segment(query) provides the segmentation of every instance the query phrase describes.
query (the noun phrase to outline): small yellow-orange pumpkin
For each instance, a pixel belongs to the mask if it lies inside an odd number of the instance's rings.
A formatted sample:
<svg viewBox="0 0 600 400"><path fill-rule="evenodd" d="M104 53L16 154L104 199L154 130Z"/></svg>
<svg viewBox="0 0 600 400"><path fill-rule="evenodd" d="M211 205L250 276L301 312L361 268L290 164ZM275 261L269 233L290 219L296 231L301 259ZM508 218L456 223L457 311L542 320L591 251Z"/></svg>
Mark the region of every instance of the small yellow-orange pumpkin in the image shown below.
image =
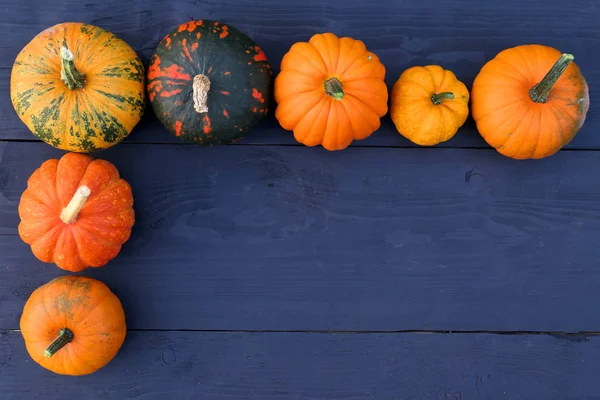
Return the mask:
<svg viewBox="0 0 600 400"><path fill-rule="evenodd" d="M367 50L363 42L347 37L338 38L333 32L313 35L308 42L296 42L284 56L281 63L281 71L275 79L275 99L278 104L275 116L284 129L293 131L295 139L304 145L311 146L321 145L328 150L341 150L350 145L352 141L366 138L379 128L381 117L387 113L388 90L384 80L386 70L376 55Z"/></svg>
<svg viewBox="0 0 600 400"><path fill-rule="evenodd" d="M474 81L471 92L471 112L481 136L501 154L516 159L538 159L553 155L572 140L582 127L590 104L587 82L570 54L563 54L551 47L534 44L514 47L504 50L484 65Z"/></svg>
<svg viewBox="0 0 600 400"><path fill-rule="evenodd" d="M436 65L412 67L404 71L394 85L391 94L391 105L390 110L391 118L400 134L416 144L426 146L432 146L451 139L467 119L469 112L468 104L469 100L469 93L467 87L457 79L453 72Z"/></svg>
<svg viewBox="0 0 600 400"><path fill-rule="evenodd" d="M39 287L31 294L24 307L20 322L20 328L28 353L36 363L55 373L63 375L88 375L103 367L114 358L123 344L127 331L124 311L118 297L103 283L95 279L78 276L64 276L55 279Z"/></svg>
<svg viewBox="0 0 600 400"><path fill-rule="evenodd" d="M77 153L67 153L59 159L51 159L44 162L29 178L26 189L21 196L18 211L21 221L18 228L21 239L31 246L32 253L41 261L55 264L62 269L74 272L81 271L88 267L99 267L104 265L119 253L122 245L129 239L134 220L133 199L131 188L127 182L121 178L115 166L107 161L99 159L93 159L88 155Z"/></svg>

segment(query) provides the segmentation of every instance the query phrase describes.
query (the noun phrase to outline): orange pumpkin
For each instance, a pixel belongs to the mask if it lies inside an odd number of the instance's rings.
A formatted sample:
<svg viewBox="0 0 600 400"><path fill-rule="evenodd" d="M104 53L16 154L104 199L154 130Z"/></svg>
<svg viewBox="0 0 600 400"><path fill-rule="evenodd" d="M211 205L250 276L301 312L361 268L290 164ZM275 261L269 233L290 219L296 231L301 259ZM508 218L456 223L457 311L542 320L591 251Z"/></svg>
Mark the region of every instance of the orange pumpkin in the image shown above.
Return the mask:
<svg viewBox="0 0 600 400"><path fill-rule="evenodd" d="M124 311L118 297L103 283L95 279L78 276L62 276L43 285L34 291L25 304L20 321L20 328L28 353L36 363L55 373L63 375L88 375L103 367L114 358L123 344L127 331Z"/></svg>
<svg viewBox="0 0 600 400"><path fill-rule="evenodd" d="M360 140L369 136L380 127L380 118L387 113L388 90L384 80L386 70L376 55L367 50L363 42L347 37L339 38L331 32L313 35L308 42L296 42L284 56L281 63L281 70L274 82L275 99L278 104L275 115L280 124L284 129L293 131L295 139L306 146L322 145L327 150L340 150L349 146L353 140Z"/></svg>
<svg viewBox="0 0 600 400"><path fill-rule="evenodd" d="M69 22L49 27L34 37L20 52L16 58L11 74L10 93L13 107L20 118L33 134L46 143L63 150L88 153L115 145L128 136L143 115L145 103L145 74L143 65L133 49L125 42L110 32L89 24Z"/></svg>
<svg viewBox="0 0 600 400"><path fill-rule="evenodd" d="M504 50L484 65L474 81L471 92L471 112L480 133L487 143L503 155L516 159L538 159L553 155L572 140L583 126L590 103L587 83L578 67L573 61L574 57L547 46L534 44L514 47Z"/></svg>
<svg viewBox="0 0 600 400"><path fill-rule="evenodd" d="M119 253L122 245L129 239L134 220L133 199L131 188L127 182L121 178L115 166L107 161L99 159L94 160L88 155L77 153L67 153L59 159L51 159L44 162L29 178L26 189L21 196L18 211L21 220L18 229L21 239L31 246L32 253L41 261L55 264L62 269L75 272L81 271L88 267L99 267L104 265Z"/></svg>
<svg viewBox="0 0 600 400"><path fill-rule="evenodd" d="M466 86L458 80L452 71L446 70L437 65L411 67L403 72L392 88L390 112L393 121L399 133L414 143L424 146L432 146L451 139L465 122L469 113L469 92Z"/></svg>

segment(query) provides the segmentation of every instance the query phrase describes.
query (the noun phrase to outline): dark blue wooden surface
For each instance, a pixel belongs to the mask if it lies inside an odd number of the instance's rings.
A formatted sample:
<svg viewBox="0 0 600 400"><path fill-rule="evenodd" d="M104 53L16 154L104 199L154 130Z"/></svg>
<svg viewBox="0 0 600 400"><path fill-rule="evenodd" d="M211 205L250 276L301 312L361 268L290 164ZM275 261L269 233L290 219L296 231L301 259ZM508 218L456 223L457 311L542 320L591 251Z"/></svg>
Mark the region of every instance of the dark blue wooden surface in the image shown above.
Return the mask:
<svg viewBox="0 0 600 400"><path fill-rule="evenodd" d="M137 218L131 238L114 263L85 273L106 282L122 299L129 313L129 326L136 329L326 330L395 331L400 330L577 331L600 331L600 319L595 317L600 299L600 270L593 260L600 260L597 235L600 230L600 184L581 171L600 171L600 159L596 152L563 152L541 161L515 162L490 150L353 148L337 153L300 146L232 146L205 148L187 145L122 144L105 151L101 157L114 163L133 188ZM20 309L31 290L63 272L34 260L27 245L17 236L18 217L15 211L23 186L40 161L63 154L42 143L0 143L3 180L0 232L0 270L5 278L0 286L6 298L0 306L0 328L16 328Z"/></svg>
<svg viewBox="0 0 600 400"><path fill-rule="evenodd" d="M269 0L187 1L132 0L126 2L11 0L0 5L0 122L0 293L0 399L162 399L175 396L182 399L544 399L600 399L600 359L598 307L600 303L600 181L600 114L594 100L600 93L600 3L590 0L570 2L443 0L402 1L313 0L294 2ZM373 136L337 153L297 145L272 116L237 145L207 148L178 143L157 122L149 107L141 124L124 143L97 155L114 163L133 187L137 219L133 234L118 258L106 267L83 273L105 281L124 302L130 333L116 359L94 376L74 379L52 375L30 361L17 328L24 301L36 287L63 273L56 266L40 264L17 235L17 204L29 175L45 160L63 153L37 141L18 119L8 98L10 69L18 51L40 30L62 21L82 21L102 26L128 41L147 64L150 53L168 30L192 17L218 19L244 30L263 47L276 72L287 48L317 32L329 31L363 40L385 63L390 87L405 68L434 62L453 70L469 87L481 66L503 48L525 43L542 43L572 53L590 85L591 107L585 126L567 149L545 160L519 162L500 156L483 142L470 119L453 140L432 149L416 148L396 133L387 115Z"/></svg>
<svg viewBox="0 0 600 400"><path fill-rule="evenodd" d="M3 381L1 399L94 399L103 400L142 399L220 400L327 399L416 399L420 400L521 399L544 399L597 400L600 338L581 336L568 338L543 335L443 334L359 334L212 332L131 332L126 345L109 366L92 375L75 379L59 378L46 373L21 355L21 340L18 333L0 333L0 377Z"/></svg>

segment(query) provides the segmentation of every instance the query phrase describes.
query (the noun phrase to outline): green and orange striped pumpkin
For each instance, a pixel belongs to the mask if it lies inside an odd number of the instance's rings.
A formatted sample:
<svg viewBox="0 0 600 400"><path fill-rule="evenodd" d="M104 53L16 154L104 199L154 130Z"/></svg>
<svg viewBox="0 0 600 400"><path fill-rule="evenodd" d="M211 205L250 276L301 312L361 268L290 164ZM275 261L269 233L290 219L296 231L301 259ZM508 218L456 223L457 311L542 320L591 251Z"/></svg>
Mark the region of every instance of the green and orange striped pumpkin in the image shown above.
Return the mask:
<svg viewBox="0 0 600 400"><path fill-rule="evenodd" d="M11 74L10 93L13 107L20 118L33 134L43 141L59 149L83 153L88 153L113 146L129 135L143 115L145 103L145 71L142 63L133 49L124 41L113 34L99 27L83 23L67 22L49 27L34 37L20 52L16 58Z"/></svg>
<svg viewBox="0 0 600 400"><path fill-rule="evenodd" d="M211 20L193 20L180 25L166 35L158 45L150 61L148 72L148 90L150 102L157 117L169 132L182 140L206 145L229 144L241 139L246 133L265 117L271 104L273 80L271 68L264 52L250 37L232 26Z"/></svg>

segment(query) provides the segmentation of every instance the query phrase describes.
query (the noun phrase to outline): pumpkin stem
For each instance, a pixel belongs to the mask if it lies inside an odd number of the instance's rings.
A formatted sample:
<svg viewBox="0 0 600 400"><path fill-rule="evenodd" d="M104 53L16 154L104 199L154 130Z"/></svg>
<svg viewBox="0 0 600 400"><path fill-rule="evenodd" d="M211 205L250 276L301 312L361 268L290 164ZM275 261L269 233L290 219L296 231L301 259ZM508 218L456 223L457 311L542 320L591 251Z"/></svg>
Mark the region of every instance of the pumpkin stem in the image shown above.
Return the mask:
<svg viewBox="0 0 600 400"><path fill-rule="evenodd" d="M71 199L68 205L63 209L61 213L60 218L63 222L67 224L71 224L75 222L77 218L78 214L88 199L91 192L88 186L82 185L84 186L79 187Z"/></svg>
<svg viewBox="0 0 600 400"><path fill-rule="evenodd" d="M550 92L557 81L566 69L570 63L574 60L574 56L570 54L562 54L561 56L551 68L549 72L544 77L540 82L530 89L529 94L532 100L537 103L545 103L547 100Z"/></svg>
<svg viewBox="0 0 600 400"><path fill-rule="evenodd" d="M44 353L45 357L50 357L54 355L58 351L63 348L66 344L70 343L74 338L74 334L71 330L67 328L63 328L58 332L58 336L54 340L45 350Z"/></svg>
<svg viewBox="0 0 600 400"><path fill-rule="evenodd" d="M201 74L194 76L193 83L193 98L195 111L199 113L203 113L208 112L207 102L207 98L211 83L209 79L206 75Z"/></svg>
<svg viewBox="0 0 600 400"><path fill-rule="evenodd" d="M432 94L431 100L434 105L440 105L445 100L453 100L455 95L451 92L443 92L441 93L437 93L433 95Z"/></svg>
<svg viewBox="0 0 600 400"><path fill-rule="evenodd" d="M74 63L74 55L64 44L61 48L61 79L66 86L71 90L78 88L83 88L85 83L85 75L82 73L76 70Z"/></svg>
<svg viewBox="0 0 600 400"><path fill-rule="evenodd" d="M342 100L345 94L343 90L342 84L335 76L326 80L324 84L326 94L332 97L336 100Z"/></svg>

